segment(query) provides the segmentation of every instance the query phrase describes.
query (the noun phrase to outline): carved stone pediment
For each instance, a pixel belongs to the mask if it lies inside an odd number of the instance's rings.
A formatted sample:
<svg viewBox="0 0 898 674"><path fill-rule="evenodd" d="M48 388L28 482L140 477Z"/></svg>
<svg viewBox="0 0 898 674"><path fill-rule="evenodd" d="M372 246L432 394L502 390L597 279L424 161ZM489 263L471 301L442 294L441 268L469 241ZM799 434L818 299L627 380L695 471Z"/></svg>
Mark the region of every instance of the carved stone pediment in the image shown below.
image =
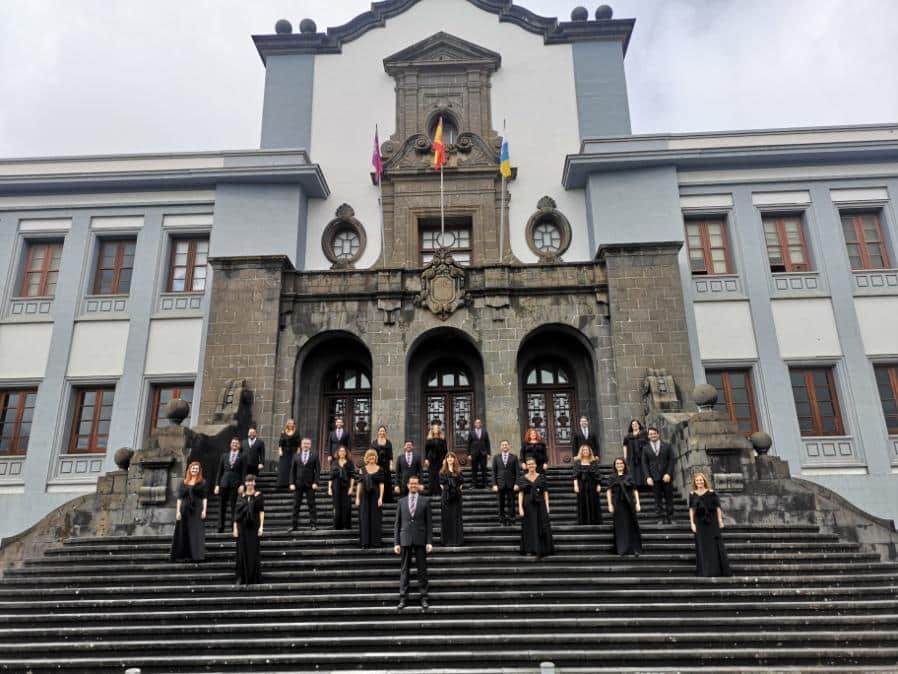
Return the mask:
<svg viewBox="0 0 898 674"><path fill-rule="evenodd" d="M416 134L408 139L400 146L391 140L382 144L381 152L384 163L384 170L388 176L392 173L413 170L432 169L433 152L431 139L423 134ZM459 135L457 142L447 146L447 169L481 169L497 172L499 165L499 147L495 147L474 133L467 132Z"/></svg>
<svg viewBox="0 0 898 674"><path fill-rule="evenodd" d="M442 67L446 65L472 67L483 67L490 71L496 71L501 66L501 58L499 54L445 32L439 32L384 59L384 65L386 72L393 76L400 71L411 68Z"/></svg>
<svg viewBox="0 0 898 674"><path fill-rule="evenodd" d="M423 271L421 275L422 289L415 300L415 305L425 307L441 319L445 320L458 309L471 303L466 289L465 270L455 263L449 249L439 249L434 254L433 260Z"/></svg>

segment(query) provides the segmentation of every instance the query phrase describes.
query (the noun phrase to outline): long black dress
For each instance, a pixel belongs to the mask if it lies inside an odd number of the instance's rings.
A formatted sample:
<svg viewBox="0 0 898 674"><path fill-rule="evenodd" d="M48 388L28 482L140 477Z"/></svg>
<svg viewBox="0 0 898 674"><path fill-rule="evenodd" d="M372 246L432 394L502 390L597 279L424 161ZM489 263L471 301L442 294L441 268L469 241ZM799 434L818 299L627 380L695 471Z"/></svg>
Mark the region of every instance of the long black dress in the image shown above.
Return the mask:
<svg viewBox="0 0 898 674"><path fill-rule="evenodd" d="M290 472L294 457L301 440L299 434L295 432L292 436L284 432L280 435L279 446L284 454L278 458L278 487L286 489L289 485L290 479Z"/></svg>
<svg viewBox="0 0 898 674"><path fill-rule="evenodd" d="M574 463L573 468L574 479L577 481L579 490L577 496L577 524L582 525L589 525L602 524L601 497L596 490L597 486L601 484L600 471L600 464L596 459L588 465L583 465L579 460Z"/></svg>
<svg viewBox="0 0 898 674"><path fill-rule="evenodd" d="M554 554L554 547L549 516L545 503L544 496L547 490L547 481L544 475L538 474L537 478L532 482L522 475L518 481L518 486L523 495L523 504L524 516L522 522L520 550L520 554L531 554L540 557Z"/></svg>
<svg viewBox="0 0 898 674"><path fill-rule="evenodd" d="M390 469L390 463L393 459L393 449L391 441L387 438L386 444L382 446L378 444L376 439L371 443L370 448L375 450L378 455L378 464L384 472L384 503L394 503L393 484L392 473Z"/></svg>
<svg viewBox="0 0 898 674"><path fill-rule="evenodd" d="M696 559L696 575L708 577L717 576L732 576L718 521L719 497L715 492L707 491L703 495L699 495L694 492L689 495L689 508L694 510Z"/></svg>
<svg viewBox="0 0 898 674"><path fill-rule="evenodd" d="M374 548L382 546L382 509L378 507L379 486L384 480L383 470L379 468L375 473L371 474L363 466L357 477L361 490L359 512L359 523L360 543L362 548Z"/></svg>
<svg viewBox="0 0 898 674"><path fill-rule="evenodd" d="M261 519L259 514L264 512L264 499L262 493L256 492L252 496L244 494L238 497L235 512L235 520L238 532L237 545L236 577L238 584L257 584L261 582L261 562L260 541L258 533Z"/></svg>
<svg viewBox="0 0 898 674"><path fill-rule="evenodd" d="M641 534L638 523L635 498L634 492L636 488L632 477L628 475L617 475L612 478L609 488L614 511L613 515L615 550L618 555L635 554L642 554Z"/></svg>
<svg viewBox="0 0 898 674"><path fill-rule="evenodd" d="M441 542L443 546L460 546L464 545L462 494L463 477L460 473L456 475L449 473L440 475L440 481L442 489L441 504Z"/></svg>
<svg viewBox="0 0 898 674"><path fill-rule="evenodd" d="M548 462L546 445L542 442L537 443L526 443L522 446L521 453L521 466L522 470L526 470L525 464L527 459L531 457L536 461L536 469L540 474L545 472L543 466Z"/></svg>
<svg viewBox="0 0 898 674"><path fill-rule="evenodd" d="M349 492L350 483L356 478L355 464L348 460L342 467L336 459L331 465L331 485L333 508L333 525L335 529L351 529L351 512L352 496Z"/></svg>
<svg viewBox="0 0 898 674"><path fill-rule="evenodd" d="M177 497L181 502L181 519L176 521L171 552L171 561L190 561L199 562L205 560L205 528L202 518L203 500L207 498L207 484L204 480L194 485L186 485L182 483L179 487Z"/></svg>
<svg viewBox="0 0 898 674"><path fill-rule="evenodd" d="M645 483L645 478L642 467L642 455L644 448L648 441L647 434L644 430L635 435L629 433L625 435L622 443L627 449L627 453L626 462L628 470L627 471L634 481L637 486Z"/></svg>
<svg viewBox="0 0 898 674"><path fill-rule="evenodd" d="M441 494L439 470L441 470L442 464L448 452L447 444L444 438L428 438L425 443L425 458L429 463L428 471L429 495L433 496L437 496Z"/></svg>

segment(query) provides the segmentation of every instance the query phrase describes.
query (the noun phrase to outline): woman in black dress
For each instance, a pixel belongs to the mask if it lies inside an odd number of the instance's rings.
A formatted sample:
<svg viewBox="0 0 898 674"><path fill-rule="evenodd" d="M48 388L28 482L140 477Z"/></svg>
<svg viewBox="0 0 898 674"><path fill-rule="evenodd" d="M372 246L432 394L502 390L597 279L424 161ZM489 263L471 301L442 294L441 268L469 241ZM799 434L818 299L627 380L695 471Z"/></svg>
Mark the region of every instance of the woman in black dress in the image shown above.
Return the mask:
<svg viewBox="0 0 898 674"><path fill-rule="evenodd" d="M692 489L689 498L689 512L691 528L694 534L696 551L696 575L708 577L732 575L720 530L724 528L724 520L719 497L710 487L708 479L704 473L698 472L693 476Z"/></svg>
<svg viewBox="0 0 898 674"><path fill-rule="evenodd" d="M626 463L623 458L616 458L613 465L614 474L606 493L609 512L613 515L615 550L618 555L624 555L631 554L637 557L642 553L641 535L638 523L637 514L641 509L638 490L627 470Z"/></svg>
<svg viewBox="0 0 898 674"><path fill-rule="evenodd" d="M333 507L333 521L334 529L342 530L351 528L351 510L352 496L356 473L354 464L349 460L347 448L342 445L337 448L336 460L332 462L330 480L328 487L328 494L332 497Z"/></svg>
<svg viewBox="0 0 898 674"><path fill-rule="evenodd" d="M440 496L440 481L439 470L448 452L447 444L439 421L435 421L427 435L425 444L424 453L425 458L424 467L428 470L429 486L429 496Z"/></svg>
<svg viewBox="0 0 898 674"><path fill-rule="evenodd" d="M522 521L520 553L534 555L537 560L554 553L554 548L549 516L549 498L546 476L537 472L537 464L532 456L525 463L526 472L518 479L518 511Z"/></svg>
<svg viewBox="0 0 898 674"><path fill-rule="evenodd" d="M376 436L369 447L378 452L378 464L384 472L384 502L389 503L394 502L393 485L392 474L394 470L393 455L393 449L391 441L387 438L387 428L382 425L378 427Z"/></svg>
<svg viewBox="0 0 898 674"><path fill-rule="evenodd" d="M245 478L244 483L245 487L238 497L235 509L235 517L233 527L233 535L237 542L237 550L236 573L237 583L242 585L257 584L261 582L261 562L260 539L263 534L265 516L263 495L255 490L255 476L249 473Z"/></svg>
<svg viewBox="0 0 898 674"><path fill-rule="evenodd" d="M364 465L359 472L356 493L356 504L359 515L359 523L360 543L362 548L376 548L382 546L382 513L384 489L384 480L383 471L377 463L378 457L377 451L369 448L364 455Z"/></svg>
<svg viewBox="0 0 898 674"><path fill-rule="evenodd" d="M591 525L602 524L602 517L600 495L601 489L600 464L595 458L589 445L583 444L579 449L578 455L574 458L573 469L574 480L573 487L577 497L577 525Z"/></svg>
<svg viewBox="0 0 898 674"><path fill-rule="evenodd" d="M289 419L286 423L278 443L278 487L281 489L287 489L290 482L290 473L294 457L300 442L300 437L296 430L296 424L293 419Z"/></svg>
<svg viewBox="0 0 898 674"><path fill-rule="evenodd" d="M526 432L524 438L524 443L521 450L522 469L528 458L534 458L538 472L543 473L547 470L548 466L546 445L543 441L540 433L536 428L531 426Z"/></svg>
<svg viewBox="0 0 898 674"><path fill-rule="evenodd" d="M440 483L442 488L441 505L441 542L443 546L460 546L464 545L462 498L463 478L457 456L454 452L449 452L443 462L440 472Z"/></svg>
<svg viewBox="0 0 898 674"><path fill-rule="evenodd" d="M627 434L623 437L623 455L628 468L628 473L636 485L640 485L645 482L641 462L644 448L648 441L647 433L642 423L635 418L631 420Z"/></svg>
<svg viewBox="0 0 898 674"><path fill-rule="evenodd" d="M205 557L205 531L204 522L207 512L207 485L203 477L201 462L195 461L188 465L183 483L179 486L176 507L176 521L171 552L171 561L185 561L202 562Z"/></svg>

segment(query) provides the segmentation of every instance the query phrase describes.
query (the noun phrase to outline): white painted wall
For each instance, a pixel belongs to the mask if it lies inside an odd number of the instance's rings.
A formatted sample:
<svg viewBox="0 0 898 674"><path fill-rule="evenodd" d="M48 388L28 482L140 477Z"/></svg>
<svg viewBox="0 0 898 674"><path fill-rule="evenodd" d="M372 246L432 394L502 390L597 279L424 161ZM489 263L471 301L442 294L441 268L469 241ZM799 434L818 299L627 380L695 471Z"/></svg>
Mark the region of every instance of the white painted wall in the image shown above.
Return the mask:
<svg viewBox="0 0 898 674"><path fill-rule="evenodd" d="M53 326L50 322L27 324L12 324L0 325L0 379L29 379L44 378Z"/></svg>
<svg viewBox="0 0 898 674"><path fill-rule="evenodd" d="M197 372L199 365L199 358L202 335L203 318L186 319L151 320L145 373L149 375L170 374L184 374Z"/></svg>
<svg viewBox="0 0 898 674"><path fill-rule="evenodd" d="M86 321L76 323L72 340L67 375L71 377L81 377L120 376L123 372L129 325L129 321Z"/></svg>
<svg viewBox="0 0 898 674"><path fill-rule="evenodd" d="M842 353L830 300L826 298L814 299L776 300L771 303L781 358L792 359L823 357L837 357Z"/></svg>
<svg viewBox="0 0 898 674"><path fill-rule="evenodd" d="M757 350L748 301L737 301L717 302L695 302L694 304L700 353L702 360L722 360L757 359Z"/></svg>
<svg viewBox="0 0 898 674"><path fill-rule="evenodd" d="M854 300L865 351L869 355L893 355L898 354L898 297L861 297Z"/></svg>
<svg viewBox="0 0 898 674"><path fill-rule="evenodd" d="M501 133L502 120L507 118L512 165L519 169L518 178L509 185L511 200L508 213L512 250L522 261L536 261L524 239L525 226L540 197L550 194L570 221L573 230L572 245L564 257L566 261L589 260L585 200L582 190L565 191L560 184L565 155L580 150L571 44L544 46L542 37L507 23L500 24L496 15L480 10L465 0L423 0L399 16L388 20L385 28L372 30L360 38L344 45L342 54L316 55L311 154L312 161L320 164L332 191L330 199L310 201L306 264L309 269L331 268L321 249L321 236L337 207L344 202L352 205L368 236L367 249L357 265L362 268L372 265L381 253L377 188L370 181L374 126L379 123L382 143L395 131L395 81L385 73L382 59L441 30L501 54L502 66L492 77L493 128Z"/></svg>

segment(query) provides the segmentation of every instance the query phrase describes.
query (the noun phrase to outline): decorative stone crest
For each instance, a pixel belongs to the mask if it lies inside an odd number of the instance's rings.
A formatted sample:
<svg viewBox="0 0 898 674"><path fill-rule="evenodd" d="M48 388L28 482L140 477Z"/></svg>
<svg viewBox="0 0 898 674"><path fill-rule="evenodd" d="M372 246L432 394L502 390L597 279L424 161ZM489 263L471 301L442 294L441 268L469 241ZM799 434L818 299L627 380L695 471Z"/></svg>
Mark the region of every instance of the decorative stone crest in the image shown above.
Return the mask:
<svg viewBox="0 0 898 674"><path fill-rule="evenodd" d="M449 249L442 248L435 251L433 259L429 265L425 268L421 275L422 289L415 300L415 306L423 306L429 310L441 319L445 320L458 309L471 303L465 285L465 270L455 263Z"/></svg>

